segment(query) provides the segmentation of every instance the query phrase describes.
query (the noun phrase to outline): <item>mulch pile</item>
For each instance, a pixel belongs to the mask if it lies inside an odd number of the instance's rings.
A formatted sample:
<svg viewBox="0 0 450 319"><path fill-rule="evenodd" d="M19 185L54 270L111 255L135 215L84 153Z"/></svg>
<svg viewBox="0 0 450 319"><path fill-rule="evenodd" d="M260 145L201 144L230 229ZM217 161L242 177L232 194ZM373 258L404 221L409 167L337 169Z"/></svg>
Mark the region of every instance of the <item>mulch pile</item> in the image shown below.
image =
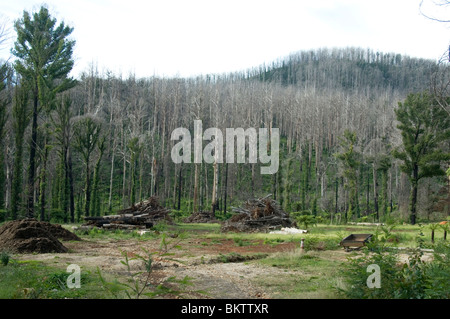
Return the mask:
<svg viewBox="0 0 450 319"><path fill-rule="evenodd" d="M225 221L221 228L221 231L226 232L267 232L267 231L280 229L283 227L295 227L296 223L290 219L289 214L281 209L279 205L276 201L269 198L271 195L264 196L266 197L255 199L251 199L244 203L244 207L233 208L233 211L238 213L226 221Z"/></svg>
<svg viewBox="0 0 450 319"><path fill-rule="evenodd" d="M69 250L58 240L60 239L65 241L72 240L81 240L78 236L68 230L64 229L61 225L38 221L35 219L28 218L26 219L11 221L4 224L0 227L0 250L4 250L15 253L64 253Z"/></svg>

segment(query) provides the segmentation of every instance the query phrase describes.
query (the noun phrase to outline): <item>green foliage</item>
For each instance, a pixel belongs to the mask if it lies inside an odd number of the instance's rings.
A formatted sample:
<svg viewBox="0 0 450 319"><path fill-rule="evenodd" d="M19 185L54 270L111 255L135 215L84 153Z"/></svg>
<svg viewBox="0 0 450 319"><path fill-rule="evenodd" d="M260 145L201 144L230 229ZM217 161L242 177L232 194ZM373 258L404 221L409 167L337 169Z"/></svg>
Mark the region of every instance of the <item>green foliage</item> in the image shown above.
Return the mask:
<svg viewBox="0 0 450 319"><path fill-rule="evenodd" d="M85 186L84 190L85 196L85 203L84 212L86 216L90 216L91 202L92 189L91 162L92 155L97 145L98 145L101 155L104 149L104 141L101 135L101 123L96 119L90 116L86 116L77 121L73 126L74 134L74 147L82 156L85 167Z"/></svg>
<svg viewBox="0 0 450 319"><path fill-rule="evenodd" d="M303 211L301 212L292 212L291 215L297 223L298 224L302 225L307 231L309 227L311 225L315 225L317 224L316 217L310 214L312 213L308 211Z"/></svg>
<svg viewBox="0 0 450 319"><path fill-rule="evenodd" d="M441 224L439 225L441 229L445 232L444 233L443 239L445 240L447 239L447 235L449 231L450 227L449 225L450 225L449 223L444 223L446 224Z"/></svg>
<svg viewBox="0 0 450 319"><path fill-rule="evenodd" d="M434 243L435 233L436 229L438 229L440 225L437 223L432 223L428 225L428 226L431 231L431 239L432 243Z"/></svg>
<svg viewBox="0 0 450 319"><path fill-rule="evenodd" d="M445 175L445 173L439 165L439 161L450 159L450 154L439 147L442 142L447 141L450 137L450 119L443 109L437 105L435 99L427 93L420 93L418 94L410 94L403 103L399 103L399 107L395 111L397 119L400 123L398 127L401 131L403 146L403 150L398 149L394 152L394 156L403 161L400 169L409 175L411 183L416 183L419 179L432 176ZM411 176L414 169L414 165L419 165L419 172L417 176Z"/></svg>
<svg viewBox="0 0 450 319"><path fill-rule="evenodd" d="M8 95L9 94L5 94L6 88L6 81L9 77L9 67L7 63L2 63L0 66L0 149L4 149L7 147L4 143L5 139L6 125L8 117L7 108L9 100ZM5 208L5 191L6 179L5 172L4 168L5 162L4 152L0 152L0 209ZM0 37L0 42L5 39L1 39L4 35L3 33Z"/></svg>
<svg viewBox="0 0 450 319"><path fill-rule="evenodd" d="M422 258L423 254L420 249L414 249L410 254L407 262L401 266L399 263L399 257L396 252L384 249L370 249L370 247L364 247L362 256L348 258L348 262L342 268L342 274L347 288L338 290L347 298L360 299L434 299L439 298L448 299L450 295L450 288L449 284L450 268L449 258L450 246L442 242L434 253L433 260L425 262ZM380 288L369 288L367 284L368 275L367 266L377 264L380 268L380 273L381 283Z"/></svg>
<svg viewBox="0 0 450 319"><path fill-rule="evenodd" d="M136 174L138 162L138 158L140 153L142 149L142 145L140 145L139 138L137 137L132 137L128 142L127 147L131 155L130 156L131 181L130 200L131 204L136 202L136 186L137 188L136 181Z"/></svg>
<svg viewBox="0 0 450 319"><path fill-rule="evenodd" d="M0 223L6 221L6 216L7 218L8 211L3 209L0 209Z"/></svg>
<svg viewBox="0 0 450 319"><path fill-rule="evenodd" d="M397 268L397 257L391 253L381 253L369 254L369 248L363 248L363 255L356 258L348 257L348 262L344 264L341 271L346 287L343 289L337 289L346 297L352 299L371 299L384 298L389 299L397 297L398 289L397 284L402 277ZM372 264L376 264L382 269L381 288L370 289L367 285L367 279L369 275L367 271L367 267Z"/></svg>
<svg viewBox="0 0 450 319"><path fill-rule="evenodd" d="M52 209L50 213L50 221L53 223L63 223L66 221L67 215L66 217L66 212L60 209L56 208L57 209Z"/></svg>
<svg viewBox="0 0 450 319"><path fill-rule="evenodd" d="M251 242L243 239L242 237L234 237L233 240L236 246L240 246L239 247L251 245Z"/></svg>
<svg viewBox="0 0 450 319"><path fill-rule="evenodd" d="M359 203L357 189L357 173L360 163L360 153L356 150L357 138L356 133L347 129L344 132L344 136L340 138L340 142L341 152L335 154L336 158L340 160L343 166L344 170L344 176L347 180L345 187L349 190L350 194L350 200L348 212L346 212L345 218L346 220L350 219L353 213L352 209L355 209L357 218L360 218Z"/></svg>
<svg viewBox="0 0 450 319"><path fill-rule="evenodd" d="M100 176L100 168L101 162L105 149L106 145L105 144L106 140L104 136L101 136L97 142L97 146L99 154L97 160L94 170L93 180L92 193L92 198L90 212L93 216L97 216L101 215L100 202L100 194L99 190Z"/></svg>
<svg viewBox="0 0 450 319"><path fill-rule="evenodd" d="M38 12L31 14L24 10L23 17L15 22L14 27L17 34L17 38L12 51L13 55L17 57L14 66L17 72L28 81L31 81L31 88L39 88L37 93L41 101L48 100L49 96L63 91L75 85L75 81L66 75L73 69L74 61L72 57L75 40L67 40L74 29L66 25L62 22L56 27L56 19L52 18L49 11L45 6L41 6Z"/></svg>
<svg viewBox="0 0 450 319"><path fill-rule="evenodd" d="M263 244L272 246L273 247L281 243L285 242L285 240L280 238L265 238L263 242Z"/></svg>
<svg viewBox="0 0 450 319"><path fill-rule="evenodd" d="M332 238L322 237L311 235L306 238L304 242L304 247L305 251L310 251L314 250L318 251L329 250L334 250L339 248L339 243L342 238L339 240L336 238Z"/></svg>
<svg viewBox="0 0 450 319"><path fill-rule="evenodd" d="M7 266L9 262L11 257L9 253L6 251L1 251L0 254L0 262L5 266Z"/></svg>
<svg viewBox="0 0 450 319"><path fill-rule="evenodd" d="M173 255L168 251L174 248L179 248L179 240L175 241L169 241L163 233L159 250L153 252L143 249L144 254L133 254L133 258L129 258L128 253L124 251L122 253L123 260L120 262L125 266L129 276L126 282L120 282L116 279L112 282L105 279L98 267L97 272L104 289L116 298L120 298L123 295L131 299L132 298L138 299L144 297L153 298L167 296L181 296L191 291L186 290L186 287L192 285L192 278L186 276L182 279L178 279L174 276L160 280L154 276L155 264L155 259L159 260L173 260L167 257ZM131 264L132 259L140 261L144 267L144 271L134 271ZM178 289L173 286L175 284L182 289ZM198 293L204 293L201 291L194 291Z"/></svg>
<svg viewBox="0 0 450 319"><path fill-rule="evenodd" d="M24 83L32 93L33 101L31 136L29 158L27 199L28 217L34 217L34 190L38 145L38 118L43 108L48 113L53 108L56 95L75 86L76 81L68 76L74 64L72 56L75 41L68 39L73 30L62 22L57 27L56 20L50 16L49 9L42 5L39 11L32 14L26 11L23 12L23 17L15 21L14 26L17 36L12 53L17 58L14 62L14 67ZM45 204L45 168L48 148L44 145L46 151L43 160L43 166L40 186L44 192L40 191L40 198L41 218L44 218Z"/></svg>
<svg viewBox="0 0 450 319"><path fill-rule="evenodd" d="M443 108L439 106L434 97L427 93L409 94L403 103L399 103L398 107L395 111L396 117L400 124L397 126L401 132L403 145L392 152L394 157L402 161L401 170L407 174L411 183L411 223L415 225L416 219L416 213L417 191L420 179L445 175L445 171L441 168L441 162L450 159L450 153L441 145L450 139L450 118Z"/></svg>
<svg viewBox="0 0 450 319"><path fill-rule="evenodd" d="M366 245L373 251L382 251L386 250L386 247L398 244L401 240L401 236L396 233L392 233L397 224L391 224L387 225L383 225L377 226L376 230L372 235L370 242Z"/></svg>
<svg viewBox="0 0 450 319"><path fill-rule="evenodd" d="M449 285L450 281L450 245L444 241L440 241L434 248L434 256L433 254L434 262L426 264L425 290L425 294L426 298L435 299L440 299L438 298L446 299L450 299L450 289Z"/></svg>
<svg viewBox="0 0 450 319"><path fill-rule="evenodd" d="M0 267L0 295L0 299L47 299L102 298L101 292L98 288L100 282L89 271L83 270L80 275L81 283L81 288L71 289L67 288L67 279L70 274L59 268L50 266L38 261L21 261L12 259L7 267Z"/></svg>
<svg viewBox="0 0 450 319"><path fill-rule="evenodd" d="M232 252L231 253L225 254L220 253L218 257L211 259L210 262L215 263L225 263L242 262L264 258L268 256L267 254L260 253L249 255L243 255L238 253Z"/></svg>

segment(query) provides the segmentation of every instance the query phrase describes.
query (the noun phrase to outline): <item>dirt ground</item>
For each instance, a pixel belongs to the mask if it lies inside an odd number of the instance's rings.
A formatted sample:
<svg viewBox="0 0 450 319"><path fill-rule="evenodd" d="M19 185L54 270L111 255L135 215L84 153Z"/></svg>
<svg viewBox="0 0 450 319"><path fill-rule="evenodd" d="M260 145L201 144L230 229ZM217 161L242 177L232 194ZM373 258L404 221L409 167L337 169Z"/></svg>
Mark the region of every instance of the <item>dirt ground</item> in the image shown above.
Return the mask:
<svg viewBox="0 0 450 319"><path fill-rule="evenodd" d="M261 266L255 263L237 262L223 262L217 261L218 257L235 253L245 256L249 256L257 254L269 254L298 249L298 243L281 243L277 245L269 245L262 242L254 242L250 245L239 246L231 239L216 240L206 239L190 238L184 240L180 243L181 249L171 249L175 256L170 256L171 260L161 260L155 259L157 276L164 277L175 276L180 279L186 276L191 277L194 285L191 289L205 291L207 294L191 294L190 298L256 299L272 297L261 288L255 285L251 279L261 276L276 276L280 270L273 268ZM81 241L62 242L69 249L67 253L20 254L14 257L23 260L36 260L64 267L70 264L77 264L83 269L94 271L99 267L102 272L114 276L124 276L127 268L120 262L124 260L123 251L131 258L136 254L145 255L144 249L150 252L158 251L160 240L151 240L141 241L136 239L112 240L85 239ZM132 270L143 270L142 261L132 259L130 263ZM345 252L338 251L336 257L345 261Z"/></svg>
<svg viewBox="0 0 450 319"><path fill-rule="evenodd" d="M259 254L268 255L279 252L291 252L299 248L299 243L285 242L274 245L265 244L261 241L255 241L250 244L240 246L230 239L207 239L195 237L185 239L180 242L180 249L173 248L169 251L175 255L170 256L171 260L154 258L155 276L161 278L175 276L179 279L189 276L194 284L191 290L204 290L206 294L191 294L188 298L256 299L272 297L264 288L257 285L253 279L264 276L275 277L280 274L280 269L260 265L250 262L221 262L218 258L234 253L244 256L253 256ZM38 260L50 264L65 267L70 264L77 264L83 269L96 271L97 267L104 273L116 278L126 276L126 267L120 262L124 260L123 251L131 258L138 255L145 255L144 249L150 252L158 251L160 243L159 239L141 241L137 239L125 239L121 240L109 239L89 239L78 241L63 242L69 251L64 253L22 254L15 256L15 258L25 260ZM320 251L322 257L338 261L345 261L349 255L344 250ZM131 269L137 271L143 269L142 261L136 260L130 260ZM290 270L282 270L282 275L291 274ZM300 273L291 271L297 275Z"/></svg>

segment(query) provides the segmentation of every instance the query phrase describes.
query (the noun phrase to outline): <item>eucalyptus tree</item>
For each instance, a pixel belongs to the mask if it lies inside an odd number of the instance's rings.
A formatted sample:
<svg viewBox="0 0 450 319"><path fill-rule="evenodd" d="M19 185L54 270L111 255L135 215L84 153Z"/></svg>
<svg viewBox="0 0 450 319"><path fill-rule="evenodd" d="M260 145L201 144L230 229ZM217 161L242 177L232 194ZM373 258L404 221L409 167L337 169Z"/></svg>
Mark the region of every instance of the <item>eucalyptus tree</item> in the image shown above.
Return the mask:
<svg viewBox="0 0 450 319"><path fill-rule="evenodd" d="M63 94L59 100L55 103L55 107L51 117L54 130L56 143L58 147L58 152L60 164L59 181L58 200L58 208L65 212L69 211L70 220L74 222L75 213L74 192L74 183L72 167L71 142L73 133L72 130L72 119L73 115L72 108L72 98L67 94Z"/></svg>
<svg viewBox="0 0 450 319"><path fill-rule="evenodd" d="M360 153L356 150L357 138L356 133L349 130L345 130L343 136L340 140L341 148L341 152L336 154L336 157L342 162L344 169L344 176L347 180L346 186L349 191L349 210L345 212L345 218L346 220L352 216L349 216L355 208L357 216L359 219L359 202L358 197L357 176L358 166L360 165L359 158Z"/></svg>
<svg viewBox="0 0 450 319"><path fill-rule="evenodd" d="M68 75L73 68L74 62L72 55L75 41L68 38L74 30L63 22L57 25L57 20L51 16L48 8L42 5L39 11L31 14L24 10L22 18L15 21L14 26L17 36L12 53L16 58L14 65L15 70L21 75L24 81L28 81L31 90L33 103L32 114L32 121L28 171L27 208L27 216L34 217L34 188L36 168L36 158L38 131L38 116L43 108L47 108L57 94L74 86L76 81Z"/></svg>
<svg viewBox="0 0 450 319"><path fill-rule="evenodd" d="M445 172L442 167L442 163L450 160L450 153L448 150L448 143L450 139L450 117L446 111L440 106L435 97L426 92L422 93L409 94L406 99L398 104L398 108L395 111L397 119L399 123L397 127L400 130L402 138L402 145L393 152L394 157L402 161L401 170L408 175L409 180L411 184L410 209L410 221L413 226L416 222L418 191L420 179L438 176L445 176Z"/></svg>
<svg viewBox="0 0 450 319"><path fill-rule="evenodd" d="M23 149L23 144L25 132L30 120L28 109L29 107L29 98L28 89L19 84L17 84L15 89L13 102L12 113L13 128L14 134L15 150L13 164L12 188L11 193L11 211L12 219L17 219L20 206L20 200L22 192Z"/></svg>
<svg viewBox="0 0 450 319"><path fill-rule="evenodd" d="M9 99L6 82L9 76L9 66L5 61L0 67L0 147L2 150L5 148L4 141L4 137L6 132L7 114L7 107L9 103ZM4 171L4 154L3 150L0 154L0 209L4 208L4 201L5 193L4 186L6 183ZM0 33L0 43L2 37Z"/></svg>
<svg viewBox="0 0 450 319"><path fill-rule="evenodd" d="M100 188L99 184L100 180L100 169L103 155L105 151L106 145L106 140L105 136L100 136L97 143L98 155L96 163L94 169L92 185L92 199L90 204L91 206L90 211L91 215L97 216L101 215L100 194L99 190Z"/></svg>
<svg viewBox="0 0 450 319"><path fill-rule="evenodd" d="M84 210L85 216L90 216L91 198L92 187L91 182L92 182L91 163L93 153L98 144L97 144L101 138L101 123L93 117L88 115L83 117L73 124L74 135L74 147L80 154L84 163L85 169L85 181L84 185L85 203Z"/></svg>
<svg viewBox="0 0 450 319"><path fill-rule="evenodd" d="M141 145L138 137L132 137L128 142L127 147L129 151L130 155L130 180L131 184L130 191L130 202L133 206L136 202L136 187L137 182L136 180L137 176L138 159L142 149L142 145ZM141 198L138 199L141 200Z"/></svg>

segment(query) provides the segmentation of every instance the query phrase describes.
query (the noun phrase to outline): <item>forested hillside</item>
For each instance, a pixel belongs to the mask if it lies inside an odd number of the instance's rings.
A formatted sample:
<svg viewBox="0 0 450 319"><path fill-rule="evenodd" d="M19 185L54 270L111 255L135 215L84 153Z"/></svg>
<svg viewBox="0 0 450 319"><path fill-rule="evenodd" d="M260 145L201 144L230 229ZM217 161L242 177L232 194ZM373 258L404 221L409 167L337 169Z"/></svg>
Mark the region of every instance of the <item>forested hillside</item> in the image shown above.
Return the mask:
<svg viewBox="0 0 450 319"><path fill-rule="evenodd" d="M384 220L390 216L409 221L411 181L401 169L402 160L392 152L403 145L395 110L410 94L430 90L432 75L441 67L436 62L358 48L336 48L294 53L268 65L256 66L230 74L208 75L189 78L137 78L132 75L101 72L94 65L77 80L70 78L67 72L43 65L44 75L37 73L35 79L29 79L34 73L21 69L19 63L5 64L0 121L1 146L0 163L0 207L2 220L34 215L46 220L75 221L86 215L108 214L154 195L158 196L163 204L181 214L204 210L214 210L216 216L225 218L232 208L250 197L271 194L288 211L309 212L325 220L340 222L347 220ZM171 132L177 127L186 127L193 133L194 120L202 120L203 128L216 127L225 132L225 128L280 128L280 168L274 175L261 175L259 163L173 164L170 151L176 142L171 140ZM418 219L438 219L449 214L449 189L447 177L430 175L419 182L417 205ZM448 169L448 161L442 158L429 158L444 170ZM70 68L71 43L67 42L67 59L65 67ZM439 141L438 147L444 150L450 146L448 138ZM27 58L19 51L20 44L14 51L19 61Z"/></svg>

